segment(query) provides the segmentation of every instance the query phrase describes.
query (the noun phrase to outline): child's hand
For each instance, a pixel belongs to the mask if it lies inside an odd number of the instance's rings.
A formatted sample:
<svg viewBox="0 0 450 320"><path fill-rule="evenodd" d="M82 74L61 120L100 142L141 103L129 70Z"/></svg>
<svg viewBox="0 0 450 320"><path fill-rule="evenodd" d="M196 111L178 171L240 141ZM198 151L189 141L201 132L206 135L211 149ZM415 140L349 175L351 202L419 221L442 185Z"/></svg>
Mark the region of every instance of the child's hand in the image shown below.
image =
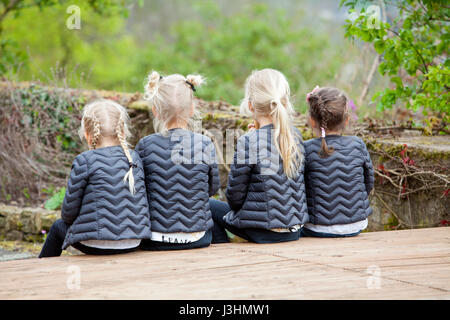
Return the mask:
<svg viewBox="0 0 450 320"><path fill-rule="evenodd" d="M251 131L256 130L256 126L254 122L253 122L249 124L248 125L248 130Z"/></svg>

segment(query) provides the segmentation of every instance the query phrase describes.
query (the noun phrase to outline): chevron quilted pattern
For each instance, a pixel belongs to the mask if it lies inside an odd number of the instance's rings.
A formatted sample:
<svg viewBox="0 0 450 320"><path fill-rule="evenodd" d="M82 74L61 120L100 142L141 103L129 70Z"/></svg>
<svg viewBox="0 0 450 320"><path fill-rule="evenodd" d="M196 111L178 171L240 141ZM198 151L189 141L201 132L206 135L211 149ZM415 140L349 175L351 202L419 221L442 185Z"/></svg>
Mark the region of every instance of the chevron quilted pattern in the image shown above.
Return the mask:
<svg viewBox="0 0 450 320"><path fill-rule="evenodd" d="M208 199L219 190L219 175L214 146L211 140L205 136L181 129L172 129L166 134L152 134L140 140L136 148L143 162L152 230L165 233L182 232L193 232L209 230L213 225Z"/></svg>
<svg viewBox="0 0 450 320"><path fill-rule="evenodd" d="M276 159L267 156L270 151L276 152L272 137L273 125L268 125L240 137L229 176L226 194L228 202L232 210L223 218L227 223L239 228L258 228L262 229L287 228L308 222L307 206L303 170L304 172L304 160L300 169L299 175L293 179L288 179L283 170L281 157L275 153ZM304 148L300 133L296 130L303 155ZM273 171L266 172L269 167Z"/></svg>
<svg viewBox="0 0 450 320"><path fill-rule="evenodd" d="M73 163L62 208L61 216L64 222L71 225L66 236L63 246L65 248L74 243L87 240L149 239L151 235L149 214L142 161L136 152L130 151L134 162L138 165L133 170L136 192L133 196L129 191L128 183L124 183L123 179L129 168L128 160L120 146L113 146L84 152L76 157Z"/></svg>
<svg viewBox="0 0 450 320"><path fill-rule="evenodd" d="M374 180L372 163L364 142L359 137L349 136L330 135L325 138L328 145L334 147L335 150L332 155L326 158L321 158L318 153L321 146L321 138L312 139L305 142L306 158L305 178L308 207L310 218L310 223L321 225L347 224L363 220L373 212L369 204L368 195L373 188Z"/></svg>

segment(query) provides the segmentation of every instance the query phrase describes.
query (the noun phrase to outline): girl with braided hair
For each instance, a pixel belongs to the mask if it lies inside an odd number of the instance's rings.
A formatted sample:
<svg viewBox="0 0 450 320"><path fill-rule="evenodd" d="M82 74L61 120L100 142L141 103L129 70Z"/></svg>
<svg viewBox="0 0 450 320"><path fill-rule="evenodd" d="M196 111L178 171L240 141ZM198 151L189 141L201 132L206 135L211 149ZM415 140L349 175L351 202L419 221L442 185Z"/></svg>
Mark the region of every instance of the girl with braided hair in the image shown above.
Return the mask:
<svg viewBox="0 0 450 320"><path fill-rule="evenodd" d="M90 150L82 153L76 157L73 163L62 207L61 218L52 225L39 257L59 256L64 248L72 246L86 254L115 254L133 251L138 248L142 239L149 239L151 236L149 215L142 162L138 154L128 148L127 139L130 135L129 126L129 118L125 108L112 100L98 100L87 105L84 109L79 133L81 139L86 139Z"/></svg>
<svg viewBox="0 0 450 320"><path fill-rule="evenodd" d="M305 178L309 217L309 223L305 224L302 230L302 236L331 237L338 237L355 236L367 227L368 222L367 218L372 212L369 202L368 196L373 188L374 180L372 163L365 144L361 139L355 136L343 136L342 133L348 124L348 98L341 90L330 87L320 88L316 86L313 91L307 94L307 101L309 105L310 124L317 138L312 139L305 142L306 157Z"/></svg>

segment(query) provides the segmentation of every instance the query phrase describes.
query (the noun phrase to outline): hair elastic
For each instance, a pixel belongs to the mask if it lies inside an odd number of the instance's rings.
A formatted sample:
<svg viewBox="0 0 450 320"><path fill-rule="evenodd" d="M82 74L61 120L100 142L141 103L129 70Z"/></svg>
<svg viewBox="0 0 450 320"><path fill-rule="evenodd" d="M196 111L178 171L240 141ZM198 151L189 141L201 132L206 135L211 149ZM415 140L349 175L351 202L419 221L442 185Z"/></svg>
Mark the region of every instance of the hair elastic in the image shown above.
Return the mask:
<svg viewBox="0 0 450 320"><path fill-rule="evenodd" d="M191 88L195 93L196 89L194 85L195 84L193 84L187 80L186 81L186 82Z"/></svg>
<svg viewBox="0 0 450 320"><path fill-rule="evenodd" d="M324 138L325 138L326 134L325 129L323 127L319 128L321 129L321 137Z"/></svg>
<svg viewBox="0 0 450 320"><path fill-rule="evenodd" d="M136 163L132 162L130 164L129 162L129 167L132 168L137 168L138 167Z"/></svg>
<svg viewBox="0 0 450 320"><path fill-rule="evenodd" d="M320 89L320 88L317 84L315 87L311 92L307 93L306 97L306 101L308 102L311 95L316 92L316 91Z"/></svg>

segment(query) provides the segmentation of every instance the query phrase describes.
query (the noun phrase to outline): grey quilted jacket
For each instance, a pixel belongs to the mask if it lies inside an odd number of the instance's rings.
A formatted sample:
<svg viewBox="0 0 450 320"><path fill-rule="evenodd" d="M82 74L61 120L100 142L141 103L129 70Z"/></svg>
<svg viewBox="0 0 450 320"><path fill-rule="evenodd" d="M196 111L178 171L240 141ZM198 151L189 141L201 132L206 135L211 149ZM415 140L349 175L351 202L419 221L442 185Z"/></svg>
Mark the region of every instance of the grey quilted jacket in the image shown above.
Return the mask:
<svg viewBox="0 0 450 320"><path fill-rule="evenodd" d="M144 181L144 173L141 160L137 152L131 151L133 162L137 167L133 168L136 192L133 196L129 191L128 182L124 183L123 179L130 166L128 160L120 146L112 146L84 152L74 159L62 207L61 218L65 223L70 225L63 245L63 249L74 243L87 240L111 240L134 239L147 239L151 238L149 214Z"/></svg>
<svg viewBox="0 0 450 320"><path fill-rule="evenodd" d="M334 151L328 158L321 158L318 153L321 146L321 138L312 139L305 142L306 156L306 162L305 177L310 223L322 225L348 224L366 219L372 212L369 202L368 195L374 186L373 166L365 144L360 138L353 136L330 135L325 138L328 146L334 147Z"/></svg>
<svg viewBox="0 0 450 320"><path fill-rule="evenodd" d="M233 162L229 175L226 196L232 210L224 216L225 222L239 228L257 228L262 229L287 228L308 222L308 218L304 179L304 160L300 166L298 176L291 180L283 173L282 160L273 142L272 135L273 125L268 125L253 131L239 138ZM304 148L300 133L295 128L302 154L304 154Z"/></svg>
<svg viewBox="0 0 450 320"><path fill-rule="evenodd" d="M180 232L195 232L209 230L213 225L209 203L209 197L215 194L219 188L219 176L214 145L209 137L182 129L172 129L165 133L152 134L141 139L135 149L142 158L145 174L145 180L147 191L152 231L167 233Z"/></svg>

